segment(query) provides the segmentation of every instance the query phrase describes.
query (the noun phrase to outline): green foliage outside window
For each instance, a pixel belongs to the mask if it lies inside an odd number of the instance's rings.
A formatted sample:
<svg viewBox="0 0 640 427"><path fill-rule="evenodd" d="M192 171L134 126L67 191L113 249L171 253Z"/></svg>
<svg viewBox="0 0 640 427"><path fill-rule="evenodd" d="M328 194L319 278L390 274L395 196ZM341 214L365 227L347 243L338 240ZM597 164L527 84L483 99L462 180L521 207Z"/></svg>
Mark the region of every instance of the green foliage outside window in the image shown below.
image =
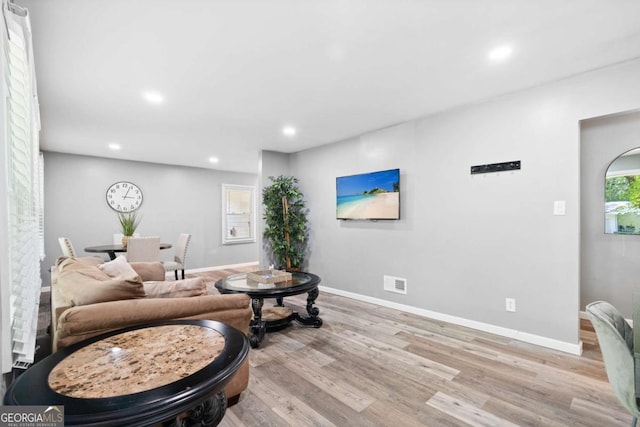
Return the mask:
<svg viewBox="0 0 640 427"><path fill-rule="evenodd" d="M605 202L624 201L629 201L631 206L636 208L640 208L640 176L632 176L623 176L607 178L606 180L605 197Z"/></svg>

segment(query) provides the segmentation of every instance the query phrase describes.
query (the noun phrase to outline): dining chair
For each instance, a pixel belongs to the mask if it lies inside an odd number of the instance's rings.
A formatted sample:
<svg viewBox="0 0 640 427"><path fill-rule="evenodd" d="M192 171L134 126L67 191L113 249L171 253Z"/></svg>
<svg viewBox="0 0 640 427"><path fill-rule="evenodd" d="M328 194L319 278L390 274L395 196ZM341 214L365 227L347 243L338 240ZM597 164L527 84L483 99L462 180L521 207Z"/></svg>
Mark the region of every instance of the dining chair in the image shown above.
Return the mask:
<svg viewBox="0 0 640 427"><path fill-rule="evenodd" d="M130 237L127 241L127 252L126 257L129 262L146 262L159 261L160 255L160 236L150 236L148 237Z"/></svg>
<svg viewBox="0 0 640 427"><path fill-rule="evenodd" d="M599 345L603 358L607 375L614 392L622 404L633 417L631 427L636 427L637 420L640 415L640 411L636 403L635 390L635 378L633 344L633 330L616 308L609 303L602 301L598 301L586 305L586 311L595 329Z"/></svg>
<svg viewBox="0 0 640 427"><path fill-rule="evenodd" d="M178 270L181 270L182 279L186 278L184 269L185 264L185 260L188 247L191 238L191 234L181 233L178 238L175 248L174 261L163 261L165 272L174 271L175 275L175 279L178 280Z"/></svg>
<svg viewBox="0 0 640 427"><path fill-rule="evenodd" d="M65 237L59 237L59 244L62 250L64 256L69 257L76 257L76 254L73 246L69 238Z"/></svg>

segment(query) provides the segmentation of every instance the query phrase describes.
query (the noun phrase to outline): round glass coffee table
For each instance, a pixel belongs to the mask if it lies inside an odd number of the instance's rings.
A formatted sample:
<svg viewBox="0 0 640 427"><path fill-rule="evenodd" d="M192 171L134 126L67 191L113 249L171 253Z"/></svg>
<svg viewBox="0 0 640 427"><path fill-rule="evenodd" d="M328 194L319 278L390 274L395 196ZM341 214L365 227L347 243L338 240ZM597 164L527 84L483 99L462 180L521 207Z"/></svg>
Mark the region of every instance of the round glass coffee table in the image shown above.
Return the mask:
<svg viewBox="0 0 640 427"><path fill-rule="evenodd" d="M217 425L224 415L227 403L223 388L230 380L248 355L249 341L242 332L224 323L206 320L169 320L130 327L99 335L54 353L28 369L11 384L4 397L4 405L60 405L64 407L64 425L121 426L153 425L159 423L166 425ZM184 412L188 418L176 420Z"/></svg>
<svg viewBox="0 0 640 427"><path fill-rule="evenodd" d="M318 317L319 309L313 305L319 294L318 285L321 280L317 275L303 272L293 272L291 280L272 283L261 283L248 279L246 274L238 274L229 276L216 282L215 285L221 294L234 293L240 293L247 294L251 299L254 316L251 322L249 339L252 347L257 349L264 338L266 332L278 330L287 326L294 320L303 325L318 328L322 326L322 319ZM306 308L307 317L284 307L282 298L303 293L308 293ZM271 298L276 299L277 303L275 307L264 308L272 314L276 314L272 318L268 317L263 312L264 298Z"/></svg>

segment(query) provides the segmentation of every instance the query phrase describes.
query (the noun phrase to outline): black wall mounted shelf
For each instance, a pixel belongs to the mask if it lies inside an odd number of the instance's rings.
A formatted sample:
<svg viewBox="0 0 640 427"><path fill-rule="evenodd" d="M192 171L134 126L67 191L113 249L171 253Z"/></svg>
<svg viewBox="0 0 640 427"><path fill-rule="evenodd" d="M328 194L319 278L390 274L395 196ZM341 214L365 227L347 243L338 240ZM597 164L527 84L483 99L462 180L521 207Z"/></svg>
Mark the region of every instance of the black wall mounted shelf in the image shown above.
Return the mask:
<svg viewBox="0 0 640 427"><path fill-rule="evenodd" d="M506 162L489 164L481 165L471 166L471 174L477 174L508 171L519 170L521 169L521 161L512 161Z"/></svg>

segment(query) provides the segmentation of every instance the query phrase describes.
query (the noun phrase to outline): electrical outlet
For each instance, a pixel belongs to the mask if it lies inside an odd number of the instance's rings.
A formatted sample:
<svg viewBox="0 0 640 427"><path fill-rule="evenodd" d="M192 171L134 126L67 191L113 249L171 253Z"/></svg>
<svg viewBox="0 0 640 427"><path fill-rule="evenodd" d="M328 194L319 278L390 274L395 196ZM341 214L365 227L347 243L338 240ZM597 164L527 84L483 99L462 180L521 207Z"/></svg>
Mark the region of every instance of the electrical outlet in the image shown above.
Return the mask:
<svg viewBox="0 0 640 427"><path fill-rule="evenodd" d="M511 312L515 312L516 310L516 303L514 298L506 298L505 303L506 301L506 311Z"/></svg>
<svg viewBox="0 0 640 427"><path fill-rule="evenodd" d="M566 201L562 200L560 201L554 201L554 210L553 214L561 216L566 214Z"/></svg>

